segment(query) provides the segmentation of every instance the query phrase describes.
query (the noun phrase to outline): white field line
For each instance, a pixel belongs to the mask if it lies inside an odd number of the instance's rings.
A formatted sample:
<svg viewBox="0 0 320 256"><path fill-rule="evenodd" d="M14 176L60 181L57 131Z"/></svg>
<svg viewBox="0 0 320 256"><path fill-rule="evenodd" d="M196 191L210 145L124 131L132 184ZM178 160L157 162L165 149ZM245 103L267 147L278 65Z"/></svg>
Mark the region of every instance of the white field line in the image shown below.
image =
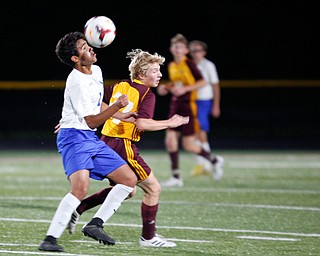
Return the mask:
<svg viewBox="0 0 320 256"><path fill-rule="evenodd" d="M0 250L0 254L4 253L6 255L10 254L27 255L48 255L71 256L91 256L93 255L83 254L74 254L66 253L58 252L60 253L54 252L38 252L20 251L2 250ZM29 246L27 245L22 245L25 246Z"/></svg>
<svg viewBox="0 0 320 256"><path fill-rule="evenodd" d="M289 238L270 237L248 236L236 236L236 238L243 239L265 240L278 241L298 241L301 239ZM18 251L0 250L0 253L11 254L19 254L23 253L25 255L57 255L57 253L43 252L38 252ZM190 243L212 243L215 241L209 240L196 240L184 239L168 238L168 240L172 241ZM36 247L39 245L35 244L20 244L4 243L0 243L0 246L17 246L32 247ZM90 256L92 255L78 254L62 253L58 253L59 255L68 256ZM70 242L79 243L96 243L96 241L78 240L75 240ZM117 242L117 244L132 244L132 242Z"/></svg>
<svg viewBox="0 0 320 256"><path fill-rule="evenodd" d="M203 192L215 192L236 193L270 193L291 194L320 194L320 190L310 190L288 189L259 189L253 188L255 189L241 188L189 188L183 187L181 188L165 188L162 190L171 191L175 191L196 192L198 193ZM19 200L23 199L28 200L61 200L61 198L55 197L34 197L32 196L24 197L2 196L0 196L0 200L2 199Z"/></svg>
<svg viewBox="0 0 320 256"><path fill-rule="evenodd" d="M250 236L236 236L236 238L243 239L248 239L259 240L263 240L280 241L299 241L300 239L289 238L267 237Z"/></svg>
<svg viewBox="0 0 320 256"><path fill-rule="evenodd" d="M176 191L197 192L215 192L236 193L244 192L251 193L270 193L291 194L320 194L320 190L302 190L296 189L298 190L288 189L259 189L237 188L186 188L182 187L184 188L165 188L165 190L172 191ZM1 196L0 196L0 200L3 199L10 199L14 200L16 199L21 200L19 199L34 200L59 200L62 198L54 197L34 197L30 196L26 197Z"/></svg>
<svg viewBox="0 0 320 256"><path fill-rule="evenodd" d="M267 205L247 204L242 204L222 203L210 203L206 202L205 205L210 206L214 206L231 207L250 208L272 209L281 210L288 210L307 211L320 211L320 207L309 207L291 206L271 205ZM201 203L193 202L177 201L171 202L165 201L161 201L161 204L166 204L185 205L199 205L204 204L202 201Z"/></svg>
<svg viewBox="0 0 320 256"><path fill-rule="evenodd" d="M190 243L211 243L214 241L212 240L195 240L185 239L169 238L166 237L167 240L174 241ZM70 242L79 243L92 243L94 244L98 242L91 240L93 241L83 240L74 240ZM117 241L116 244L123 244L128 245L133 243L131 242L125 242Z"/></svg>
<svg viewBox="0 0 320 256"><path fill-rule="evenodd" d="M0 243L0 246L18 246L16 247L20 246L33 247L35 247L36 245L36 247L40 245L38 244L20 244L6 243Z"/></svg>
<svg viewBox="0 0 320 256"><path fill-rule="evenodd" d="M267 205L249 204L245 204L223 203L215 203L205 202L206 206L212 206L229 207L250 208L270 209L281 210L285 210L306 211L320 211L320 207L314 207L294 206L272 205ZM53 201L57 201L61 200L61 198L55 197L0 197L0 200L12 200L27 201L31 201L35 200L37 201L42 200L49 201L47 200ZM177 201L161 201L161 204L183 205L200 205L204 204L203 202ZM126 203L141 203L141 201L139 200L134 200L132 199L125 202Z"/></svg>
<svg viewBox="0 0 320 256"><path fill-rule="evenodd" d="M217 192L236 193L241 193L239 192L245 193L243 192L250 193L267 193L286 194L320 194L320 190L300 190L280 189L246 189L230 188L222 189L224 188L219 189L211 188L180 188L180 190L191 192ZM178 188L170 188L170 190L178 190Z"/></svg>
<svg viewBox="0 0 320 256"><path fill-rule="evenodd" d="M302 161L297 162L293 161L277 162L273 162L253 161L228 161L227 163L226 161L226 166L233 168L262 168L276 168L283 169L281 168L299 169L303 168L304 169L309 169L320 168L320 162L318 161L313 162L313 161L308 162Z"/></svg>
<svg viewBox="0 0 320 256"><path fill-rule="evenodd" d="M157 229L174 229L183 230L204 231L220 232L237 233L256 233L263 234L284 235L288 236L309 237L320 237L320 234L314 233L301 233L283 232L273 231L251 230L229 229L214 228L200 227L190 227L182 226L184 227L174 226L157 226ZM39 220L15 218L0 218L0 221L17 222L38 223L49 223L52 221L50 220ZM143 227L139 224L117 223L108 223L107 226L113 226L126 227L139 228ZM87 223L88 222L83 222L79 221L78 224L82 224L83 225Z"/></svg>
<svg viewBox="0 0 320 256"><path fill-rule="evenodd" d="M72 240L69 242L78 243L89 243L96 244L97 242L98 241L90 240L91 241L87 240ZM121 244L125 245L134 244L131 242L126 242L116 241L116 244Z"/></svg>

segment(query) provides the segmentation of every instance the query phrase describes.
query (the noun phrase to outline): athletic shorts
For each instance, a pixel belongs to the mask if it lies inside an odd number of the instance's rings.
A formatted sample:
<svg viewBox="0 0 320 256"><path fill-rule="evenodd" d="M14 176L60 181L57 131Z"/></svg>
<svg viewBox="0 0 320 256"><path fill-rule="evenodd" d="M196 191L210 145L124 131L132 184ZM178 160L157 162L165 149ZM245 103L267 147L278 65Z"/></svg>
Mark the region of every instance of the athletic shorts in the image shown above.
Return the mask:
<svg viewBox="0 0 320 256"><path fill-rule="evenodd" d="M139 154L139 151L135 143L128 139L126 139L110 137L103 135L102 134L101 139L103 141L120 155L127 163L135 174L139 182L145 179L149 176L151 172L150 168Z"/></svg>
<svg viewBox="0 0 320 256"><path fill-rule="evenodd" d="M193 135L198 132L199 132L200 128L199 123L197 116L197 106L195 102L196 101L176 101L172 99L171 102L169 112L169 116L167 117L171 118L174 114L178 114L182 116L188 116L189 118L189 123L174 128L170 128L168 129L174 130L180 132L182 136L188 136Z"/></svg>
<svg viewBox="0 0 320 256"><path fill-rule="evenodd" d="M57 144L58 150L61 155L65 173L69 177L73 173L79 170L90 170L90 178L97 180L103 180L109 174L126 163L118 154L97 137L94 131L79 130L72 128L60 128L57 138Z"/></svg>
<svg viewBox="0 0 320 256"><path fill-rule="evenodd" d="M208 132L210 131L210 121L212 105L213 104L212 100L198 100L197 102L196 100L197 106L197 108L198 118L201 130Z"/></svg>

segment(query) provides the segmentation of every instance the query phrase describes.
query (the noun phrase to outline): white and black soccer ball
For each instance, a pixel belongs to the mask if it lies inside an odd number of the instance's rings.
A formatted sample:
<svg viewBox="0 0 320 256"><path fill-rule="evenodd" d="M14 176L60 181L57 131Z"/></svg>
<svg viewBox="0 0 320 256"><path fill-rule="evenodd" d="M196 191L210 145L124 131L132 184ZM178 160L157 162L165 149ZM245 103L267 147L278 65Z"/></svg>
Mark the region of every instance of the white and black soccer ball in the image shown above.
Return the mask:
<svg viewBox="0 0 320 256"><path fill-rule="evenodd" d="M93 17L87 21L84 27L84 34L88 43L93 47L99 48L103 48L111 44L115 38L116 34L116 28L114 22L109 18L105 16L97 16Z"/></svg>

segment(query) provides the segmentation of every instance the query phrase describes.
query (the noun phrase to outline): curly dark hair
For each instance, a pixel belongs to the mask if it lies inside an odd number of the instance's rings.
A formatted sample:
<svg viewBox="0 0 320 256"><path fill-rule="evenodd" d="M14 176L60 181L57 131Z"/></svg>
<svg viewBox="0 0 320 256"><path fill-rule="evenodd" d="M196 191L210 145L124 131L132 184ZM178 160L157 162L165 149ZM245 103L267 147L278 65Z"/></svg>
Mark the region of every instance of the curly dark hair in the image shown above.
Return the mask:
<svg viewBox="0 0 320 256"><path fill-rule="evenodd" d="M55 52L58 57L61 61L62 62L71 67L74 67L74 63L71 59L72 56L78 56L78 52L76 43L79 39L83 39L86 40L86 39L83 33L79 32L71 32L67 34L64 37L59 40L56 46Z"/></svg>

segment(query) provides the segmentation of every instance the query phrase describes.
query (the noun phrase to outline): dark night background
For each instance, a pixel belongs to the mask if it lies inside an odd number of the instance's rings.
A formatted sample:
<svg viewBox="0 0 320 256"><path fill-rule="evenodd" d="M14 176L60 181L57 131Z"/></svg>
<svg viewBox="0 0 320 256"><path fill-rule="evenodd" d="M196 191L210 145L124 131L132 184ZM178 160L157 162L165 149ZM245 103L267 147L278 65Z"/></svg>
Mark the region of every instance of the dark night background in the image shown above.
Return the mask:
<svg viewBox="0 0 320 256"><path fill-rule="evenodd" d="M86 2L70 1L12 1L2 4L0 11L2 60L0 82L13 81L45 81L65 80L71 69L59 62L54 52L57 41L65 34L71 31L82 31L86 21L93 16L100 15L108 16L114 21L117 28L117 35L114 42L106 48L97 50L99 66L103 69L105 80L127 78L129 60L125 58L127 51L136 48L158 53L166 57L166 64L172 59L168 50L170 38L177 33L183 33L189 40L198 39L208 42L209 47L208 58L215 62L221 80L222 92L222 116L216 120L212 120L213 131L210 135L213 147L218 149L247 148L263 149L268 148L320 149L319 134L320 87L319 62L319 11L317 1L192 1L169 1L90 1ZM1 126L0 131L0 148L22 147L29 148L54 147L53 128L60 118L63 95L63 89L0 89ZM142 143L145 147L163 147L163 132L145 133ZM169 97L157 97L157 108L154 119L166 118ZM259 86L259 80L296 81L293 86ZM228 81L244 81L240 87L230 87ZM245 87L245 81L258 80L255 87ZM166 66L162 68L163 79L167 79ZM312 86L307 81L313 81Z"/></svg>

